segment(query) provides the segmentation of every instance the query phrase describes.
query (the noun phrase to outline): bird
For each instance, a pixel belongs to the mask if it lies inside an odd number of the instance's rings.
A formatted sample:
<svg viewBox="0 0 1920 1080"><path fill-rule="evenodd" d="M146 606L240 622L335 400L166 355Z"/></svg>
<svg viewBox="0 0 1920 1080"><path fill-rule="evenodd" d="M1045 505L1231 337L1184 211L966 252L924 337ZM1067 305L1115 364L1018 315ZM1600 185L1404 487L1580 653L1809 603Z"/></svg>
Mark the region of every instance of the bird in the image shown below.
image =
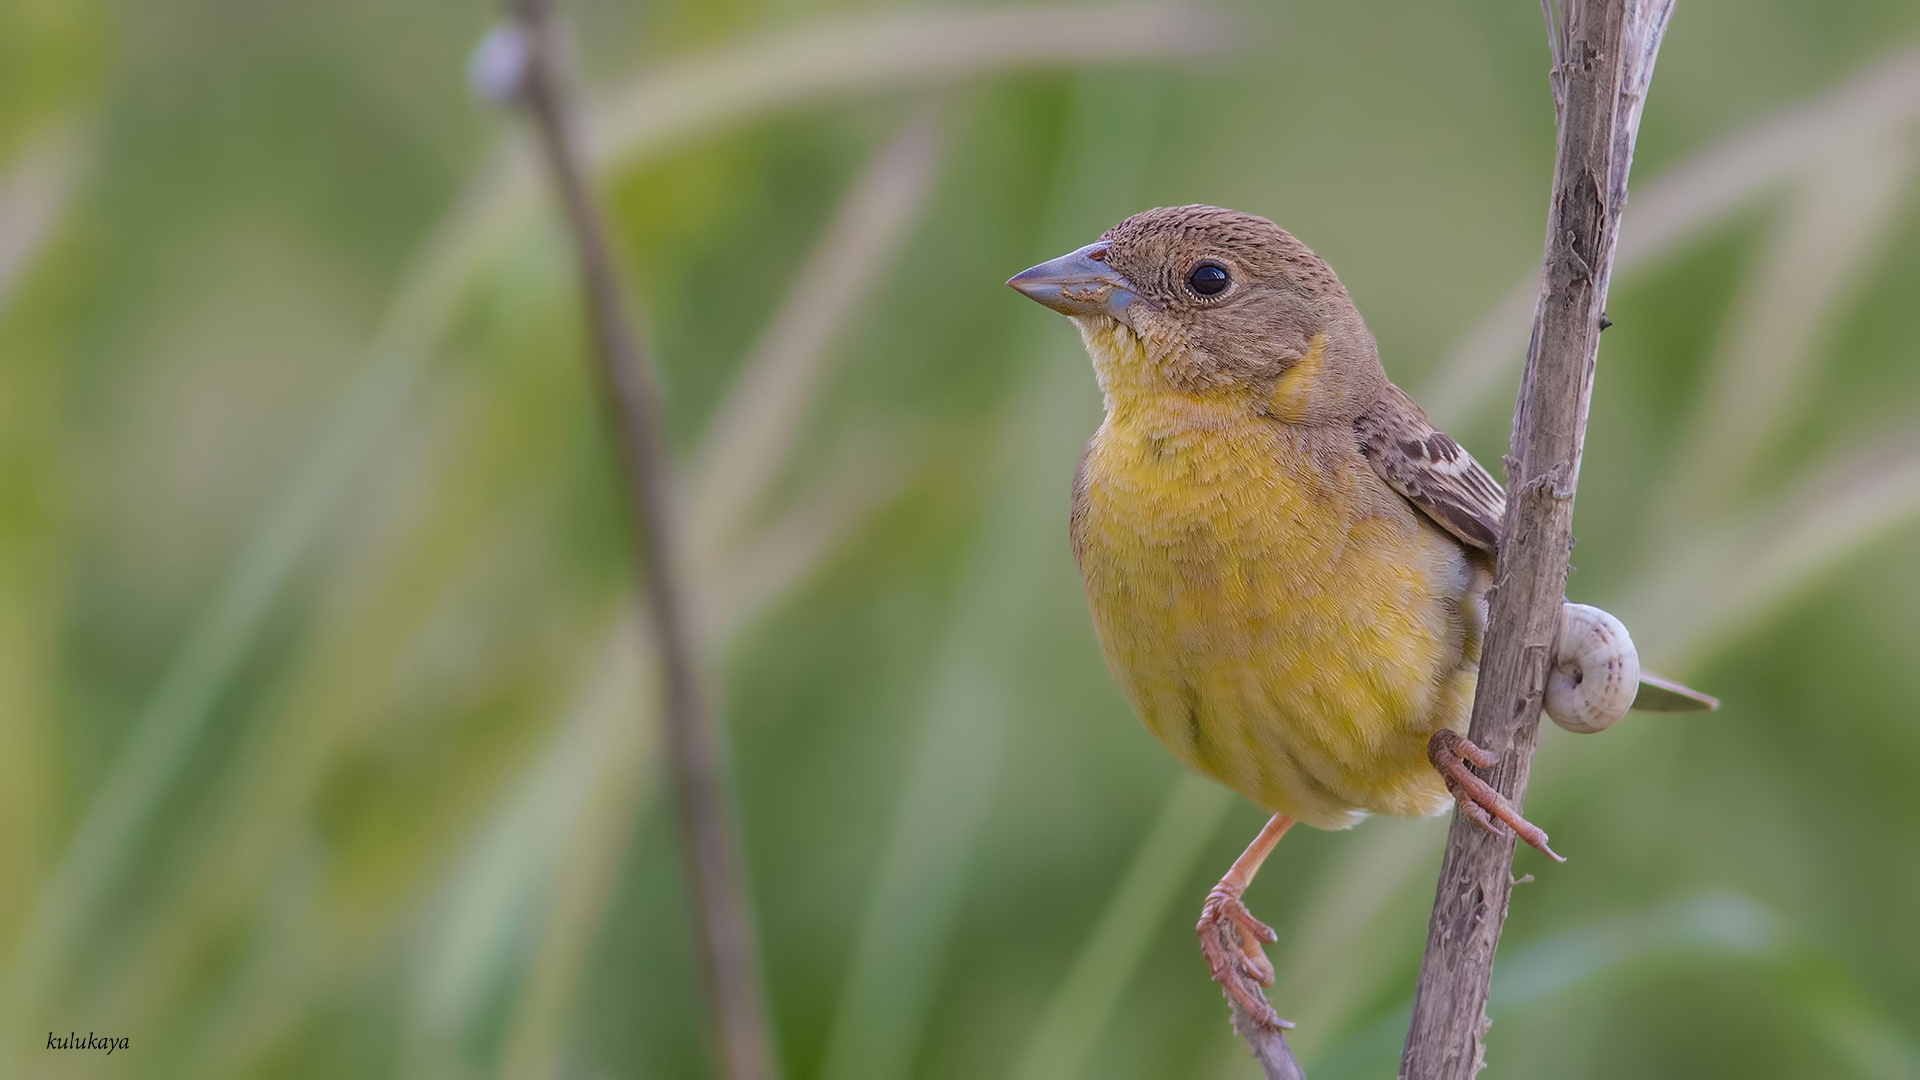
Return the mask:
<svg viewBox="0 0 1920 1080"><path fill-rule="evenodd" d="M1264 217L1203 204L1155 208L1124 219L1093 243L1014 275L1010 287L1076 322L1104 401L1105 417L1085 448L1073 481L1068 532L1106 664L1146 728L1186 767L1231 788L1273 816L1205 900L1197 929L1211 976L1257 1023L1286 1027L1260 990L1274 981L1263 947L1278 936L1249 912L1242 897L1263 862L1293 823L1343 830L1368 816L1431 817L1454 807L1495 834L1511 833L1559 861L1545 834L1468 766L1491 767L1496 757L1466 738L1506 504L1502 486L1386 375L1373 335L1331 267L1297 238ZM1640 670L1629 633L1609 613L1566 603L1545 711L1573 731L1600 731L1632 706L1669 712L1715 707L1714 698Z"/></svg>

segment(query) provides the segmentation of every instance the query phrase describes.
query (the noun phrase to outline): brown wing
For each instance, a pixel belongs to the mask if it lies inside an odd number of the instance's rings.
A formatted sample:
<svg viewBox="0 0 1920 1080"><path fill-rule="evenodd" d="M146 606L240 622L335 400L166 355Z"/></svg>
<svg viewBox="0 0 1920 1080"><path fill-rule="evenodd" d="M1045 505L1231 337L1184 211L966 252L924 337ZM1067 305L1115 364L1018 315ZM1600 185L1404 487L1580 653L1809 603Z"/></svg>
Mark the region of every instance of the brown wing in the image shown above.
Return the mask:
<svg viewBox="0 0 1920 1080"><path fill-rule="evenodd" d="M1437 430L1416 403L1400 389L1390 384L1379 402L1355 422L1362 450L1378 474L1393 488L1449 533L1469 545L1495 554L1505 506L1504 491L1474 459L1451 438ZM1643 670L1633 709L1666 713L1711 711L1720 707L1718 699Z"/></svg>
<svg viewBox="0 0 1920 1080"><path fill-rule="evenodd" d="M1416 403L1403 391L1390 383L1380 400L1355 422L1363 453L1384 481L1440 526L1466 544L1492 553L1497 549L1500 525L1505 511L1504 490L1455 440L1437 430Z"/></svg>

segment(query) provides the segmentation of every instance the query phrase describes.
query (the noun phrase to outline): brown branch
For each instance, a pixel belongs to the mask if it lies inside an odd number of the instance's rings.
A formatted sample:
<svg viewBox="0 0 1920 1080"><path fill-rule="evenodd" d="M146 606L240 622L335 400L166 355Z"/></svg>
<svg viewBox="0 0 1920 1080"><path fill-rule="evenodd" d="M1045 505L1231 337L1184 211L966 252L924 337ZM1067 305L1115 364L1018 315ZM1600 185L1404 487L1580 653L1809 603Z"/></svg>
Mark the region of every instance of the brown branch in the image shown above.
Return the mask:
<svg viewBox="0 0 1920 1080"><path fill-rule="evenodd" d="M696 943L718 1037L722 1074L735 1080L762 1080L776 1075L748 904L744 895L741 848L724 789L722 751L701 692L677 558L672 481L649 364L628 321L604 226L590 192L571 104L566 55L550 0L511 0L520 40L507 43L518 54L512 93L528 109L578 251L592 337L604 391L615 422L633 522L635 558L643 580L665 691L663 726L677 808Z"/></svg>
<svg viewBox="0 0 1920 1080"><path fill-rule="evenodd" d="M1568 569L1572 514L1606 293L1640 111L1673 0L1571 0L1557 30L1548 7L1555 65L1551 78L1560 126L1542 279L1526 368L1518 398L1508 469L1511 489L1469 737L1500 757L1488 780L1518 806L1524 799ZM1492 836L1456 811L1442 867L1400 1075L1405 1080L1469 1080L1482 1065L1485 1009L1494 955L1510 898L1514 838Z"/></svg>
<svg viewBox="0 0 1920 1080"><path fill-rule="evenodd" d="M1305 1080L1305 1074L1294 1058L1285 1038L1284 1029L1254 1019L1241 1004L1230 995L1225 995L1231 1009L1233 1031L1245 1041L1252 1056L1262 1068L1264 1080ZM1217 930L1223 947L1231 955L1237 955L1240 948L1236 930L1229 924L1223 924Z"/></svg>

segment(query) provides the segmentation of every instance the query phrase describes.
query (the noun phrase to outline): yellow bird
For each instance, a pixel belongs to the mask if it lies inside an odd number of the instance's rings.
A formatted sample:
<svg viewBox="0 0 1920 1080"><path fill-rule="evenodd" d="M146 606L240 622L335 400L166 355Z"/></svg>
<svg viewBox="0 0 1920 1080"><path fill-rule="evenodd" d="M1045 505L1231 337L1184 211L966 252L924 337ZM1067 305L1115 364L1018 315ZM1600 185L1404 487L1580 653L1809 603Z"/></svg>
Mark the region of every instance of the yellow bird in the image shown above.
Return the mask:
<svg viewBox="0 0 1920 1080"><path fill-rule="evenodd" d="M1505 499L1501 487L1385 376L1372 335L1330 267L1290 234L1260 216L1198 205L1149 210L1115 225L1100 241L1016 275L1008 284L1078 323L1105 400L1105 419L1087 446L1074 483L1070 532L1099 639L1111 670L1146 726L1186 767L1222 782L1274 816L1207 899L1198 931L1214 979L1256 1019L1282 1025L1255 984L1272 985L1272 970L1260 947L1276 935L1248 912L1240 897L1266 856L1294 821L1340 830L1373 813L1417 818L1441 813L1455 802L1491 830L1495 819L1556 860L1544 834L1469 768L1493 759L1466 738ZM1598 731L1633 703L1670 710L1711 707L1710 698L1640 673L1626 631L1603 612L1568 604L1559 651L1574 664L1548 708L1565 726ZM1221 928L1232 927L1237 955L1220 946Z"/></svg>

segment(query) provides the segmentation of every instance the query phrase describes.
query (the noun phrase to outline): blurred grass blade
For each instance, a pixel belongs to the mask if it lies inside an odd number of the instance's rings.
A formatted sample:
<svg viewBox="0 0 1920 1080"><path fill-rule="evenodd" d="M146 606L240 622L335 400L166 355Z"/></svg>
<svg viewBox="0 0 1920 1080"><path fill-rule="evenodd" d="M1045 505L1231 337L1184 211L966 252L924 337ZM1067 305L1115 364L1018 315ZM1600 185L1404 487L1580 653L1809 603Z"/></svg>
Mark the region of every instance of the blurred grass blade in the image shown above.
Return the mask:
<svg viewBox="0 0 1920 1080"><path fill-rule="evenodd" d="M249 539L231 576L182 644L41 894L9 975L5 1005L13 1018L32 1008L121 869L138 828L169 787L241 665L271 605L405 402L449 318L466 278L504 236L538 219L533 179L517 143L479 174L415 258L366 360L313 447ZM1195 29L1211 22L1170 9L1149 9L1075 22L1065 11L1033 22L890 16L811 29L648 76L595 115L589 126L601 161L632 161L677 139L826 97L921 81L929 72L948 79L1014 65L1043 66L1185 54L1199 47ZM874 57L872 50L907 48L908 66ZM1026 27L1032 37L995 43L987 37ZM751 93L729 92L715 82L748 78ZM823 54L834 58L829 72L806 60ZM856 44L850 54L829 47L844 36ZM955 47L918 50L937 39Z"/></svg>
<svg viewBox="0 0 1920 1080"><path fill-rule="evenodd" d="M0 880L0 921L11 938L30 911L38 883L54 859L69 815L71 734L61 722L62 656L70 645L58 628L68 623L74 587L68 569L74 560L77 495L72 461L66 458L72 377L71 353L34 340L31 319L9 320L9 302L57 233L83 169L76 133L65 125L52 125L15 150L0 173L0 345L0 507L0 676L0 743L8 747L0 766L0 860L9 870Z"/></svg>
<svg viewBox="0 0 1920 1080"><path fill-rule="evenodd" d="M1798 1018L1854 1069L1851 1074L1876 1080L1911 1080L1920 1073L1920 1049L1878 1013L1871 994L1856 984L1842 965L1793 942L1787 926L1767 908L1739 893L1715 893L1667 904L1633 915L1611 917L1517 947L1504 954L1495 973L1488 1014L1497 1016L1549 1001L1569 991L1615 976L1647 961L1709 956L1744 958L1771 968L1787 997L1796 1000ZM1410 1008L1403 1004L1345 1040L1315 1066L1315 1080L1339 1080L1392 1074ZM1818 968L1821 978L1809 978L1808 965Z"/></svg>
<svg viewBox="0 0 1920 1080"><path fill-rule="evenodd" d="M597 655L584 665L578 700L492 820L482 828L462 866L449 876L440 899L427 918L430 930L415 992L429 1026L456 1041L481 1019L540 925L530 914L544 904L569 839L610 780L624 789L642 772L641 759L651 755L654 725L636 723L642 679L640 669L644 633L638 619L620 619Z"/></svg>
<svg viewBox="0 0 1920 1080"><path fill-rule="evenodd" d="M642 629L631 615L612 630L594 686L618 679L620 694L611 707L597 706L600 716L620 716L626 730L645 734L630 746L605 748L587 804L566 832L546 838L563 849L551 871L551 892L506 1037L501 1076L511 1079L554 1076L563 1064L564 1030L578 991L591 942L600 934L629 839L638 825L654 721L647 713L654 696L642 687L633 658L646 654L633 639ZM746 544L733 567L708 580L694 580L694 625L708 633L703 645L715 651L754 608L799 581L892 486L858 469L837 473L828 490L800 500L800 508ZM589 701L607 701L603 691Z"/></svg>
<svg viewBox="0 0 1920 1080"><path fill-rule="evenodd" d="M1202 8L1169 5L1153 7L1064 7L891 12L836 20L725 49L701 58L668 64L599 96L590 114L587 143L600 163L630 163L641 150L654 151L731 124L844 96L890 88L937 85L968 77L1020 68L1074 66L1194 57L1228 45L1228 27L1222 16Z"/></svg>
<svg viewBox="0 0 1920 1080"><path fill-rule="evenodd" d="M1645 584L1624 601L1619 610L1632 626L1643 656L1657 657L1660 664L1681 671L1724 644L1730 635L1746 630L1804 586L1871 541L1920 514L1920 431L1910 430L1828 465L1767 505L1726 526L1697 534L1640 576Z"/></svg>
<svg viewBox="0 0 1920 1080"><path fill-rule="evenodd" d="M1010 706L988 661L970 654L970 643L956 642L943 660L915 755L903 780L904 799L878 874L820 1075L831 1080L910 1076L913 1054L926 1019L972 851L995 773Z"/></svg>
<svg viewBox="0 0 1920 1080"><path fill-rule="evenodd" d="M952 622L876 878L819 1075L830 1080L910 1076L916 1047L926 1021L993 781L1011 711L1007 690L1025 656L1018 614L1032 594L1058 519L1059 488L1046 464L1065 470L1077 448L1077 427L1061 420L1082 413L1088 388L1076 367L1048 364L1020 395L994 454L996 485Z"/></svg>
<svg viewBox="0 0 1920 1080"><path fill-rule="evenodd" d="M747 620L818 566L851 529L904 484L907 474L896 453L887 453L880 439L852 439L852 448L838 456L838 464L793 502L793 509L736 545L732 556L713 571L700 575L704 600L694 612L704 636L713 641L728 638Z"/></svg>
<svg viewBox="0 0 1920 1080"><path fill-rule="evenodd" d="M1831 976L1817 984L1795 971L1778 979L1786 995L1796 1003L1803 1018L1839 1059L1851 1066L1853 1075L1870 1080L1920 1080L1920 1046L1888 1017L1867 989L1859 985L1837 964L1831 964Z"/></svg>
<svg viewBox="0 0 1920 1080"><path fill-rule="evenodd" d="M45 241L52 235L76 186L81 164L79 139L71 129L57 125L31 141L7 163L5 174L0 177L0 316L4 314L14 289Z"/></svg>
<svg viewBox="0 0 1920 1080"><path fill-rule="evenodd" d="M1091 1054L1154 937L1166 926L1169 913L1236 797L1227 789L1193 774L1183 773L1174 785L1088 939L1050 1001L1013 1074L1019 1080L1069 1080L1084 1074Z"/></svg>
<svg viewBox="0 0 1920 1080"><path fill-rule="evenodd" d="M472 197L461 204L426 246L364 364L313 449L249 539L234 572L186 638L70 840L61 862L42 890L9 979L7 1008L30 1010L123 866L137 833L190 754L245 657L282 586L311 547L382 432L399 413L456 298L481 233L472 218L489 200Z"/></svg>
<svg viewBox="0 0 1920 1080"><path fill-rule="evenodd" d="M744 367L715 422L726 434L709 433L705 445L723 447L717 456L727 477L694 485L695 541L694 622L711 646L753 608L797 581L890 486L862 469L836 471L830 490L802 500L796 510L759 536L748 538L739 557L715 565L720 537L740 543L735 533L785 457L825 366L826 349L923 208L937 164L938 138L924 117L891 143L849 191L840 212L803 268L759 351ZM505 1051L502 1076L545 1076L559 1066L556 1055L588 943L601 925L622 848L635 823L634 777L627 775L568 848L538 954L533 961ZM618 655L634 656L632 643L617 643ZM714 507L734 499L731 511Z"/></svg>
<svg viewBox="0 0 1920 1080"><path fill-rule="evenodd" d="M1827 357L1823 333L1833 325L1836 303L1863 277L1889 237L1914 166L1907 138L1876 132L1856 144L1846 144L1806 169L1774 237L1733 304L1716 353L1700 392L1695 418L1672 459L1675 463L1654 503L1656 538L1678 535L1688 523L1706 523L1733 504L1759 458L1805 397L1813 366Z"/></svg>
<svg viewBox="0 0 1920 1080"><path fill-rule="evenodd" d="M1846 146L1876 137L1898 138L1900 126L1920 112L1920 51L1909 51L1806 103L1778 114L1697 155L1634 192L1629 210L1623 215L1613 277L1618 281L1690 241L1799 169ZM1423 383L1417 397L1441 425L1462 423L1505 384L1504 376L1517 371L1525 349L1538 288L1538 268L1531 268L1473 325Z"/></svg>
<svg viewBox="0 0 1920 1080"><path fill-rule="evenodd" d="M1570 990L1628 969L1649 959L1687 953L1763 958L1779 955L1783 947L1781 925L1772 914L1752 900L1736 894L1712 894L1629 915L1615 916L1502 952L1487 1010L1491 1017L1543 1002ZM1402 1003L1340 1042L1314 1063L1314 1080L1335 1080L1392 1075L1400 1057L1411 1007Z"/></svg>
<svg viewBox="0 0 1920 1080"><path fill-rule="evenodd" d="M921 116L879 154L853 186L763 337L763 344L743 368L707 436L709 469L692 488L695 535L694 621L711 647L752 610L797 581L894 484L861 467L838 470L790 514L755 537L736 536L783 461L823 373L828 348L922 211L936 171L940 141L929 116ZM510 1033L502 1076L545 1076L559 1064L554 1057L588 942L599 929L622 848L634 825L636 776L622 772L608 775L602 807L573 838L549 838L568 847L553 872L559 878ZM616 668L633 655L632 626L622 626L606 662ZM723 539L742 549L735 558L723 559Z"/></svg>
<svg viewBox="0 0 1920 1080"><path fill-rule="evenodd" d="M1920 50L1910 50L1896 55L1803 104L1780 111L1743 132L1697 154L1632 196L1631 213L1623 216L1620 257L1645 262L1700 234L1704 227L1727 216L1794 171L1841 148L1894 133L1920 112Z"/></svg>
<svg viewBox="0 0 1920 1080"><path fill-rule="evenodd" d="M1463 425L1507 384L1503 377L1520 368L1538 295L1538 271L1531 271L1510 287L1463 335L1433 371L1424 378L1416 397L1439 427ZM1617 282L1638 267L1624 257L1624 244L1612 276Z"/></svg>
<svg viewBox="0 0 1920 1080"><path fill-rule="evenodd" d="M288 916L306 928L300 935L263 933L252 941L228 1006L197 1034L205 1054L241 1063L294 1022L286 1000L312 994L383 945L345 931L362 920L403 922L448 869L438 860L407 858L436 829L455 843L485 821L486 795L512 791L508 766L468 757L479 747L443 737L471 718L509 736L518 725L533 739L568 716L582 663L604 621L605 601L562 598L558 573L522 574L522 553L551 527L548 454L527 452L552 446L570 416L554 399L467 387L449 379L439 382L434 422L409 430L427 445L400 438L383 444L382 494L407 508L344 546L335 589L279 680L281 693L243 732L211 798L210 835L196 836L167 891L144 899L155 923L114 966L114 990L139 985L147 1014L130 1022L148 1033L160 1029L179 1006L170 989L193 978L194 943L235 919L235 897L291 889ZM354 810L393 794L393 786L440 795L366 833L353 827ZM476 623L472 613L494 603L526 609L529 591L554 600L537 622ZM423 740L442 751L396 775L369 760L374 747L405 756ZM470 706L488 699L520 702L518 724L498 726L499 712ZM352 800L336 801L343 779L357 791ZM311 873L323 865L328 888L316 888ZM538 372L526 365L489 375Z"/></svg>
<svg viewBox="0 0 1920 1080"><path fill-rule="evenodd" d="M713 560L739 542L739 533L786 462L802 420L823 377L834 341L922 216L938 170L943 140L932 116L923 114L910 122L849 187L832 221L799 271L782 305L773 317L703 436L693 488L697 493L689 525L689 553L696 561Z"/></svg>
<svg viewBox="0 0 1920 1080"><path fill-rule="evenodd" d="M1497 1012L1539 1003L1575 987L1653 956L1669 957L1683 952L1712 952L1754 957L1776 953L1782 946L1783 930L1777 917L1756 902L1739 894L1721 893L1703 896L1630 915L1612 917L1528 944L1504 957L1495 972L1488 1010Z"/></svg>
<svg viewBox="0 0 1920 1080"><path fill-rule="evenodd" d="M1007 712L1001 696L1026 659L1023 613L1039 579L1048 540L1064 544L1061 479L1070 475L1086 434L1094 427L1093 388L1077 349L1070 361L1040 339L1019 351L1040 358L1039 369L1016 386L994 457L994 484L951 626L934 692L865 917L820 1074L826 1080L886 1080L911 1073L915 1051L942 968L941 963L997 760ZM1124 88L1095 85L1083 75L1069 104L1067 136L1043 218L1046 250L1078 247L1082 230L1097 235L1105 216L1128 203L1144 169L1163 100L1159 87L1138 81ZM1035 319L1026 325L1041 333L1060 333L1049 320Z"/></svg>
<svg viewBox="0 0 1920 1080"><path fill-rule="evenodd" d="M415 995L421 1018L414 1031L447 1047L474 1039L502 997L516 1002L508 1032L505 1075L542 1075L554 1049L592 937L601 921L593 916L610 895L653 757L656 726L647 714L651 700L641 666L644 624L631 610L616 621L583 678L578 703L493 820L481 832L463 866L448 878L439 901L425 914L427 946L419 964ZM432 1060L435 1047L415 1047L416 1063ZM502 991L518 982L518 994Z"/></svg>

